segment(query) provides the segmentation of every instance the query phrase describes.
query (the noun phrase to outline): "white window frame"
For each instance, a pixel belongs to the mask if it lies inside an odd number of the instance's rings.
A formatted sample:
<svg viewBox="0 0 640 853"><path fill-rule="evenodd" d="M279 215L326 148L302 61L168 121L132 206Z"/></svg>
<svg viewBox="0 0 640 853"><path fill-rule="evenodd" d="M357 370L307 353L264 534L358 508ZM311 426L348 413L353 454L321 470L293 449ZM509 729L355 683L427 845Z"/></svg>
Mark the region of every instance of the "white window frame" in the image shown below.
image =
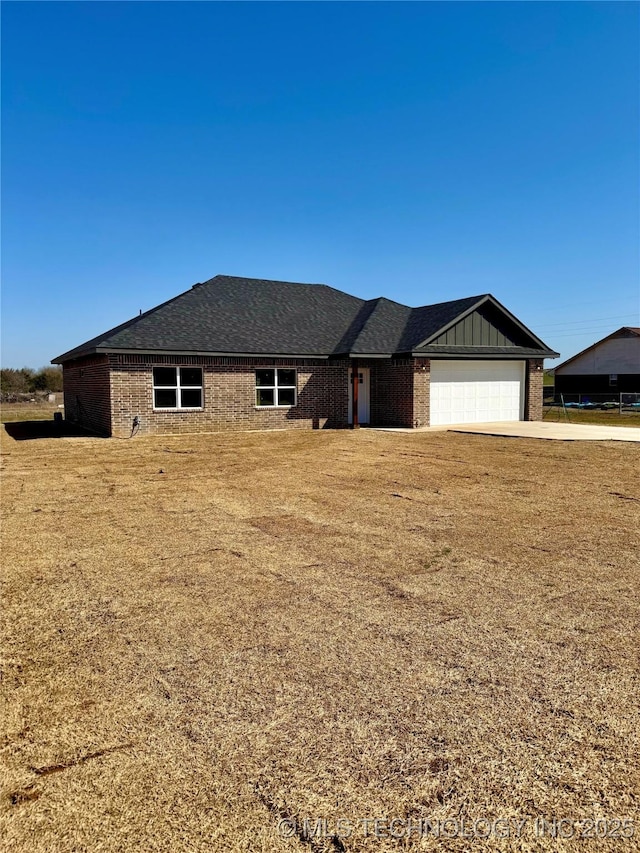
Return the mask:
<svg viewBox="0 0 640 853"><path fill-rule="evenodd" d="M152 366L152 379L153 411L202 411L204 407L204 369L199 365L191 365L157 364ZM154 372L154 368L161 368L176 369L176 385L156 385L155 381ZM176 390L176 407L160 407L155 405L155 394L156 390ZM201 385L187 385L183 386L181 383L181 371L183 368L188 369L196 369L200 370L201 376ZM201 396L201 406L182 406L182 391L199 389Z"/></svg>
<svg viewBox="0 0 640 853"><path fill-rule="evenodd" d="M297 404L297 368L293 367L281 367L265 366L254 368L254 378L255 382L254 389L254 408L261 410L266 409L274 409L278 408L287 409L294 408ZM256 373L260 370L274 370L274 385L258 385ZM258 392L261 390L273 390L275 403L272 405L258 405ZM294 404L280 404L278 401L279 397L278 393L279 389L294 389ZM294 371L294 385L282 385L278 384L278 370Z"/></svg>

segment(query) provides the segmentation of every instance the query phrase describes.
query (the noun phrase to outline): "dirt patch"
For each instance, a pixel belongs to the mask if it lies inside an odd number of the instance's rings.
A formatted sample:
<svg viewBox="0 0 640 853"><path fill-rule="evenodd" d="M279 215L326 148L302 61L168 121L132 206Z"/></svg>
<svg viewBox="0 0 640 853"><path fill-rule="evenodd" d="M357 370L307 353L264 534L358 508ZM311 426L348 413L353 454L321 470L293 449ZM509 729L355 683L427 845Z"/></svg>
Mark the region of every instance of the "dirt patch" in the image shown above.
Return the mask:
<svg viewBox="0 0 640 853"><path fill-rule="evenodd" d="M1 751L5 767L0 818L4 849L19 851L223 851L584 850L590 821L600 820L589 850L632 850L613 823L638 814L638 659L640 522L637 484L640 450L635 444L557 443L449 433L395 434L360 431L191 436L109 441L67 438L18 443L3 435L3 693L6 736ZM455 836L478 820L507 820L510 837ZM575 821L574 839L539 835L536 819ZM402 836L410 820L449 828Z"/></svg>
<svg viewBox="0 0 640 853"><path fill-rule="evenodd" d="M331 524L316 522L290 514L265 516L249 519L249 523L264 533L277 538L290 538L323 536L337 534L336 530Z"/></svg>

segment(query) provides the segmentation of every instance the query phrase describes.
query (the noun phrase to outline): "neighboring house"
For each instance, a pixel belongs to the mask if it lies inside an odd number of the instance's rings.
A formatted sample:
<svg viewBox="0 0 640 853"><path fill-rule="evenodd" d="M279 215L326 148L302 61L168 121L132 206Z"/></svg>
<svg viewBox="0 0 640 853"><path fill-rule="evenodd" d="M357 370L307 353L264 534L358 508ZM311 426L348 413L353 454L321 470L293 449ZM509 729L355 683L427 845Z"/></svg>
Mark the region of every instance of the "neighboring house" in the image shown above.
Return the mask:
<svg viewBox="0 0 640 853"><path fill-rule="evenodd" d="M611 394L616 396L621 393L640 393L640 328L630 327L623 327L564 362L555 369L555 394Z"/></svg>
<svg viewBox="0 0 640 853"><path fill-rule="evenodd" d="M291 428L330 428L364 424L410 427L467 422L541 419L543 358L558 356L489 294L414 309L383 298L363 300L322 284L303 284L232 277L220 275L52 360L64 366L65 418L98 433L117 436L130 435L135 417L142 433Z"/></svg>

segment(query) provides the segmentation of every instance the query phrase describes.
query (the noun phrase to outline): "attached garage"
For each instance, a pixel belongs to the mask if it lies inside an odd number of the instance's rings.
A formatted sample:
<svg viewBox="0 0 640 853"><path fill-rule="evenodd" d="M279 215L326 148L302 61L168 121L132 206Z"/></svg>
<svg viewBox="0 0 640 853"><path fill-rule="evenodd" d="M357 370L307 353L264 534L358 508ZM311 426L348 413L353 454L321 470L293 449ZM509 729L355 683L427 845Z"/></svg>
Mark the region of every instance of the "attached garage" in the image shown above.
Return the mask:
<svg viewBox="0 0 640 853"><path fill-rule="evenodd" d="M499 421L518 421L524 418L526 361L520 360L431 360L430 400L430 422L431 426L464 423L477 423Z"/></svg>

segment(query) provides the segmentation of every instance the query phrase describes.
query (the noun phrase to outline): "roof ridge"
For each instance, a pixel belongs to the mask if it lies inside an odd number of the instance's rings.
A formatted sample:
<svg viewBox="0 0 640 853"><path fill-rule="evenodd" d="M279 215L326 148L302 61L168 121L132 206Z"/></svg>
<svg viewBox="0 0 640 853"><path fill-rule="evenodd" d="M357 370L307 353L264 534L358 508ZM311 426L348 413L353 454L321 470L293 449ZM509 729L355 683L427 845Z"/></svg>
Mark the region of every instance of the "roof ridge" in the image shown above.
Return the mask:
<svg viewBox="0 0 640 853"><path fill-rule="evenodd" d="M429 303L417 306L411 306L393 299L383 296L376 297L371 299L365 300L365 302L384 302L397 305L410 310L419 310L429 308L433 308L453 303L473 300L478 301L487 297L495 298L490 293L486 293L474 296L462 297L456 299L433 303Z"/></svg>
<svg viewBox="0 0 640 853"><path fill-rule="evenodd" d="M400 306L407 309L411 310L411 306L406 305L405 303L401 303L396 300L389 299L389 297L381 296L365 301L370 302L379 302L377 303L383 302Z"/></svg>
<svg viewBox="0 0 640 853"><path fill-rule="evenodd" d="M331 289L336 289L322 282L302 282L278 279L262 278L258 278L251 276L241 276L225 274L217 274L211 278L204 281L196 283L193 287L215 283L216 279L229 279L250 282L255 282L277 284L286 284L302 286L310 286L327 287ZM344 293L344 291L339 292Z"/></svg>
<svg viewBox="0 0 640 853"><path fill-rule="evenodd" d="M239 276L224 274L217 274L217 275L203 282L199 282L192 287L197 287L215 283L216 279L228 279L246 282L251 282L304 287L324 288L340 295L349 297L362 303L367 302L363 298L323 282L301 282L277 279L259 278L244 276Z"/></svg>
<svg viewBox="0 0 640 853"><path fill-rule="evenodd" d="M494 298L491 293L485 293L474 296L464 297L451 300L445 300L441 302L421 305L411 309L414 310L418 310L426 308L433 308L458 302L469 301L473 300L478 301L487 297Z"/></svg>

